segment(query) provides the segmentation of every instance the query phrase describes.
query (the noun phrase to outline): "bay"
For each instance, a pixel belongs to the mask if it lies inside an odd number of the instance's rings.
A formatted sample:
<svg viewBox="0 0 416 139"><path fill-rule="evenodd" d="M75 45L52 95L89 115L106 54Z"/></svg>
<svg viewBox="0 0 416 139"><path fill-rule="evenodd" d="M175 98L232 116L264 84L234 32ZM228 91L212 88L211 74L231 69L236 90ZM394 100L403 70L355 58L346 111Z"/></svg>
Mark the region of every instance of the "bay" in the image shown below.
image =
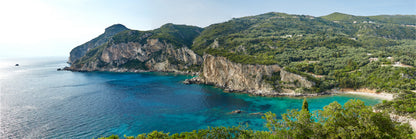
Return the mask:
<svg viewBox="0 0 416 139"><path fill-rule="evenodd" d="M249 125L249 128L256 130L266 130L260 115L253 115L249 113L272 111L278 115L285 113L289 109L300 109L304 98L278 97L263 97L237 93L225 93L220 89L205 85L183 85L182 81L193 76L165 73L121 73L99 72L79 72L59 71L55 70L66 65L66 58L58 57L51 58L11 59L0 59L0 138L93 138L112 135L112 134L133 136L155 130L173 133L205 128L209 126L228 126ZM351 99L360 99L368 105L374 105L381 102L381 100L362 96L348 95L333 95L308 98L309 107L312 111L321 109L326 105L335 101L342 104ZM230 112L237 109L243 110L242 114L230 114ZM14 66L17 62L21 66Z"/></svg>

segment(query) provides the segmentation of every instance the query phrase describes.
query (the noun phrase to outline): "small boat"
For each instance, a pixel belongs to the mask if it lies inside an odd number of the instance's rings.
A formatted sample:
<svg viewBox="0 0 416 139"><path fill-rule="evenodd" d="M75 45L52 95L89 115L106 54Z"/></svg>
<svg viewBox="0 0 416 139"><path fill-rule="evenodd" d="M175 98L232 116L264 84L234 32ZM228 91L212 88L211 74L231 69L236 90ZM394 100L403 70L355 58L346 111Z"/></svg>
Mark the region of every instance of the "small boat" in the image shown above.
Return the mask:
<svg viewBox="0 0 416 139"><path fill-rule="evenodd" d="M15 64L15 66L19 66L19 64Z"/></svg>

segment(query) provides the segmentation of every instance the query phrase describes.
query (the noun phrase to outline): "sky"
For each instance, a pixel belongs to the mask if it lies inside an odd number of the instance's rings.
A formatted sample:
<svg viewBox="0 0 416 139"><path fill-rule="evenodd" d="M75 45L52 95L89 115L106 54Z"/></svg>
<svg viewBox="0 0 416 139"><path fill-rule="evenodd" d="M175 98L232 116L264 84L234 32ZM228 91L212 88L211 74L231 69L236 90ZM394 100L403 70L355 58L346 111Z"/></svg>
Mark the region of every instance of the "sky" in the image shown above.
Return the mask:
<svg viewBox="0 0 416 139"><path fill-rule="evenodd" d="M232 18L255 15L270 12L282 12L292 14L297 14L317 16L327 15L334 12L338 12L356 15L375 15L386 14L393 15L397 14L408 15L416 15L416 0L0 0L0 58L60 56L68 57L71 49L86 42L103 33L105 28L114 24L120 23L131 29L140 30L149 30L157 28L166 23L183 24L205 27L211 24L216 23L224 22Z"/></svg>

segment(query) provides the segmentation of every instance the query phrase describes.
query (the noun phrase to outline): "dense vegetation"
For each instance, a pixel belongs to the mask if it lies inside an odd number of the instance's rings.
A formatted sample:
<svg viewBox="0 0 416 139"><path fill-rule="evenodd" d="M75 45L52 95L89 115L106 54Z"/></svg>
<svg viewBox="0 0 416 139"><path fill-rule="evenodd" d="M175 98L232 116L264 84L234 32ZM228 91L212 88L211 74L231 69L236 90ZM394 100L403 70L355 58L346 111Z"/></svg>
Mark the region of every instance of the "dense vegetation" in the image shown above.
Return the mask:
<svg viewBox="0 0 416 139"><path fill-rule="evenodd" d="M340 87L351 88L357 88L366 87L368 88L391 92L398 92L401 90L416 90L416 79L415 81L416 73L416 68L409 68L388 66L384 66L379 62L374 62L362 67L355 71L351 72L336 71L335 73L336 81L338 81Z"/></svg>
<svg viewBox="0 0 416 139"><path fill-rule="evenodd" d="M342 107L339 103L334 102L324 107L324 109L314 112L309 112L308 108L308 104L305 99L301 110L290 110L285 114L283 114L280 120L276 119L276 115L270 112L266 113L263 117L266 121L265 127L268 127L269 131L253 131L246 126L230 127L212 127L205 129L195 130L191 132L185 132L173 134L166 133L159 131L154 131L150 133L139 134L137 137L129 136L124 136L124 138L133 139L145 139L164 138L173 139L196 138L252 138L256 139L263 138L404 138L412 138L413 132L408 124L402 124L392 121L386 112L373 112L372 106L365 106L363 101L357 100L351 100L347 102ZM115 139L119 138L116 134L109 137L104 137L107 139Z"/></svg>
<svg viewBox="0 0 416 139"><path fill-rule="evenodd" d="M388 16L384 15L378 16L358 16L336 13L321 17L316 17L301 15L292 15L281 13L268 13L260 15L238 18L222 23L209 26L195 39L192 49L200 54L207 53L213 55L226 57L234 62L248 64L279 64L294 73L304 76L318 84L308 92L320 92L335 87L360 88L370 88L382 91L394 92L403 89L416 89L415 70L412 66L416 66L416 28L411 25L416 25L416 16ZM406 65L402 68L391 67L396 61Z"/></svg>
<svg viewBox="0 0 416 139"><path fill-rule="evenodd" d="M197 27L193 26L181 25L177 25L169 23L168 23L155 30L147 31L127 30L119 33L115 35L112 39L113 43L115 44L133 42L138 42L142 44L146 43L147 39L158 39L161 41L165 41L166 43L170 43L177 47L191 46L193 41L200 33L204 29Z"/></svg>
<svg viewBox="0 0 416 139"><path fill-rule="evenodd" d="M415 40L416 36L414 32L416 31L415 27L405 27L397 24L377 23L365 23L361 22L353 23L354 20L347 20L350 22L336 22L332 20L326 20L332 18L306 16L302 15L292 15L281 13L268 13L256 16L252 16L234 19L224 23L216 24L207 27L194 41L193 49L200 54L211 49L224 50L227 52L245 56L255 56L261 58L269 56L268 59L273 60L283 65L296 61L304 60L307 58L293 59L289 59L285 63L285 60L275 56L287 51L295 52L301 50L306 50L318 47L325 47L331 49L335 49L340 46L360 47L371 48L381 46L390 46L400 44L395 40L402 39L408 39ZM251 64L243 60L235 62ZM355 17L357 16L345 15Z"/></svg>

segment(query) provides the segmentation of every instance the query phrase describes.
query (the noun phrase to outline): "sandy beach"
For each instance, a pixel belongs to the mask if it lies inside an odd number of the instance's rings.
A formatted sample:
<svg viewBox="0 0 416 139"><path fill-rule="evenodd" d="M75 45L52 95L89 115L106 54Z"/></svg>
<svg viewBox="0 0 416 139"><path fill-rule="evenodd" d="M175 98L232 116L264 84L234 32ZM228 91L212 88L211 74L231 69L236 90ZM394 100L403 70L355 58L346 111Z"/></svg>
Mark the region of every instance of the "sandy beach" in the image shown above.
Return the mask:
<svg viewBox="0 0 416 139"><path fill-rule="evenodd" d="M388 93L377 93L376 90L368 89L365 88L361 89L350 89L346 88L348 89L341 89L337 90L333 89L332 92L335 93L340 93L359 95L367 96L381 99L386 100L393 100L394 96L394 94Z"/></svg>

